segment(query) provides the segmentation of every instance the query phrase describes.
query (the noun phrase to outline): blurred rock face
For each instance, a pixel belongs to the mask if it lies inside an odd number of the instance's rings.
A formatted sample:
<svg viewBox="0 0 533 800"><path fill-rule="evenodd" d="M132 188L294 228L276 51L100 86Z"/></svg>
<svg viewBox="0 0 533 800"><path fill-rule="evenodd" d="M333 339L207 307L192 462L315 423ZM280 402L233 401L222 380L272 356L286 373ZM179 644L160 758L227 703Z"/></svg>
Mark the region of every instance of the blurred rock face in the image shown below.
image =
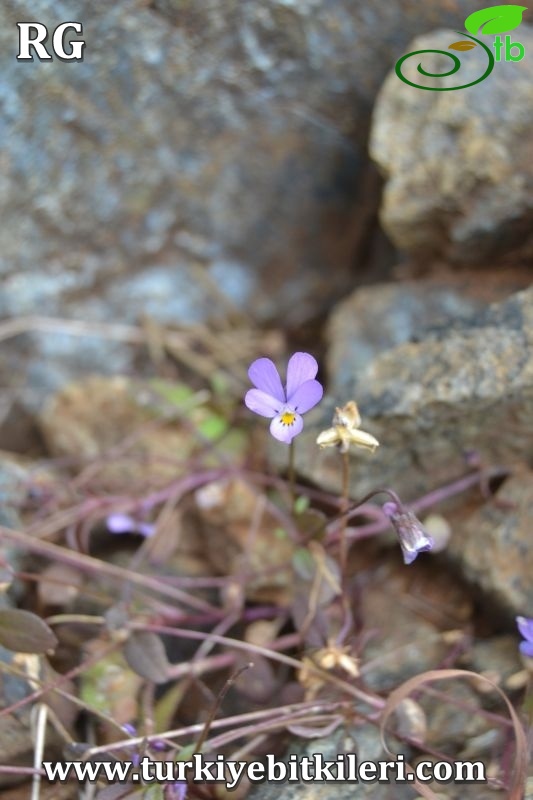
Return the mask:
<svg viewBox="0 0 533 800"><path fill-rule="evenodd" d="M133 321L145 314L166 322L196 322L213 314L212 298L199 288L197 269L208 271L211 280L257 319L276 319L295 325L318 313L353 280L353 265L361 262L378 199L375 175L365 154L370 107L384 76L414 34L443 24L456 25L478 6L473 0L443 3L407 0L375 4L351 1L221 0L204 4L174 0L89 4L76 0L63 5L47 0L32 4L32 18L53 28L66 19L83 21L84 62L16 62L16 20L28 19L27 4L13 0L0 9L0 51L4 54L0 81L2 144L0 270L3 280L0 314L13 316L35 313L100 321ZM97 339L78 340L48 335L25 343L29 366L20 381L53 388L70 375L126 369L131 355L121 345L107 351ZM18 358L1 366L13 378L21 369ZM43 374L42 360L65 366L54 374Z"/></svg>
<svg viewBox="0 0 533 800"><path fill-rule="evenodd" d="M496 603L512 614L522 614L523 609L529 609L533 602L533 590L531 584L531 574L533 567L533 556L530 545L533 516L533 482L531 470L517 471L504 484L497 494L498 503L490 503L474 510L464 518L455 520L456 535L451 538L450 554L459 561L466 576L479 585Z"/></svg>
<svg viewBox="0 0 533 800"><path fill-rule="evenodd" d="M484 464L511 467L518 463L530 463L532 452L530 431L533 425L533 289L519 292L500 302L484 306L459 283L455 291L427 283L369 287L357 291L334 315L330 328L332 367L338 374L332 385L333 396L309 415L297 451L297 465L301 473L319 485L339 491L339 455L334 451L318 452L315 443L316 433L330 424L332 407L355 398L361 411L364 429L375 435L381 445L374 455L353 453L353 497L360 496L378 486L391 486L409 501L468 472L466 455L474 450ZM353 311L363 305L378 313L358 316ZM359 361L350 357L353 351L360 351ZM405 303L406 292L411 302Z"/></svg>
<svg viewBox="0 0 533 800"><path fill-rule="evenodd" d="M440 257L449 262L477 264L530 260L533 253L533 165L530 130L533 124L533 97L531 91L533 75L533 27L522 24L511 36L525 46L526 57L518 63L498 61L488 79L468 89L446 92L416 90L403 83L391 72L378 96L373 117L370 148L372 156L386 177L381 216L384 228L398 247L415 257ZM463 66L453 79L439 80L438 85L462 85L483 75L488 58L479 46L461 57ZM406 51L434 49L445 51L458 38L456 30L435 32L415 39ZM415 65L421 62L426 70L441 74L451 66L443 55L429 54L412 58ZM415 73L406 77L416 80Z"/></svg>

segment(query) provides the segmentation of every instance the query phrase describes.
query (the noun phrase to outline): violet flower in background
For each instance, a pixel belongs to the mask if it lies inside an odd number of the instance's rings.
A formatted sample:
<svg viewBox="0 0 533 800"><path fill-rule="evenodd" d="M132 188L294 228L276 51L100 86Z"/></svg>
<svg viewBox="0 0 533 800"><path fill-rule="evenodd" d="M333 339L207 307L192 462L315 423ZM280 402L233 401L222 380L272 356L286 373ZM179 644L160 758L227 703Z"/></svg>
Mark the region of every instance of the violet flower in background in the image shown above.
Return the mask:
<svg viewBox="0 0 533 800"><path fill-rule="evenodd" d="M433 546L433 540L413 513L401 507L396 502L388 502L383 505L382 510L390 520L392 525L398 536L402 552L404 562L407 566L414 561L420 552L430 551Z"/></svg>
<svg viewBox="0 0 533 800"><path fill-rule="evenodd" d="M165 786L164 792L165 800L185 800L187 793L187 782L176 781Z"/></svg>
<svg viewBox="0 0 533 800"><path fill-rule="evenodd" d="M303 420L302 415L318 404L323 395L323 387L315 378L318 371L318 365L316 359L308 353L298 352L291 356L287 369L287 382L284 390L277 368L269 358L261 358L254 361L247 372L254 387L246 393L244 402L251 411L265 417L271 418L270 431L273 437L287 445L303 430Z"/></svg>
<svg viewBox="0 0 533 800"><path fill-rule="evenodd" d="M526 656L533 658L533 619L517 615L516 620L519 631L524 640L520 643L519 648L521 653Z"/></svg>
<svg viewBox="0 0 533 800"><path fill-rule="evenodd" d="M153 536L155 532L155 526L151 524L139 522L129 515L121 513L110 514L106 519L106 525L109 532L114 534L133 533L137 533L147 538Z"/></svg>

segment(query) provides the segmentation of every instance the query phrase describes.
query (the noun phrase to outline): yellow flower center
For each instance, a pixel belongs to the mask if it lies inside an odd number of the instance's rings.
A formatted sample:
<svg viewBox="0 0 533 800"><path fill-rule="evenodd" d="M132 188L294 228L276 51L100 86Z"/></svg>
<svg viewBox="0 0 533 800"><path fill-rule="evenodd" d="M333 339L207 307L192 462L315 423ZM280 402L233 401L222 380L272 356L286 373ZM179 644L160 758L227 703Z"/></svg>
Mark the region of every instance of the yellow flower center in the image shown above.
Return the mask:
<svg viewBox="0 0 533 800"><path fill-rule="evenodd" d="M294 412L288 411L286 411L281 414L281 420L282 424L287 426L291 425L295 422L296 416Z"/></svg>

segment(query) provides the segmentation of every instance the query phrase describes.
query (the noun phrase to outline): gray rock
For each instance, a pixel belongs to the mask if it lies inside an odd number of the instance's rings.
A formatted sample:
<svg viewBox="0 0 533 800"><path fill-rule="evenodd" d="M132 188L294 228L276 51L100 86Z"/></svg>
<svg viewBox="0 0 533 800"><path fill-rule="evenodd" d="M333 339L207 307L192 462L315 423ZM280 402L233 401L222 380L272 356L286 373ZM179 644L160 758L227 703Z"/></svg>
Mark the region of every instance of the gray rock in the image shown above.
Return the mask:
<svg viewBox="0 0 533 800"><path fill-rule="evenodd" d="M449 552L459 563L465 575L483 589L495 605L514 615L531 616L533 608L533 589L531 578L533 567L533 554L531 550L531 533L533 521L533 474L529 471L521 471L511 476L498 491L497 499L502 505L488 503L457 520L449 547ZM507 676L508 670L495 666L490 668Z"/></svg>
<svg viewBox="0 0 533 800"><path fill-rule="evenodd" d="M0 9L2 175L0 179L0 201L3 223L0 233L1 315L17 317L36 314L99 322L133 322L146 313L165 323L191 323L225 313L198 279L199 269L226 294L230 303L262 320L277 319L295 326L319 313L353 281L353 264L362 261L378 199L378 185L365 149L371 105L384 75L414 34L441 24L455 24L476 8L475 0L455 0L446 4L408 0L365 6L342 0L326 4L314 0L298 3L287 0L216 0L207 4L169 0L91 4L76 0L66 3L39 0L32 5L32 18L53 28L64 19L83 21L84 62L17 62L16 21L28 18L26 3L11 0ZM47 393L90 370L111 374L132 364L129 346L95 335L80 339L59 332L23 336L0 363L0 374L8 375L11 386L27 387L31 393Z"/></svg>
<svg viewBox="0 0 533 800"><path fill-rule="evenodd" d="M30 711L26 705L22 713L9 715L0 720L0 756L2 764L17 765L30 765L33 745L31 729ZM0 679L0 696L3 707L16 702L32 692L31 684L28 680L11 674L3 670ZM16 669L15 654L0 646L0 663ZM0 786L7 785L18 780L12 776L0 775Z"/></svg>
<svg viewBox="0 0 533 800"><path fill-rule="evenodd" d="M317 433L330 425L333 406L353 398L358 402L363 419L362 428L376 436L381 445L374 455L354 450L351 489L354 498L378 486L391 486L407 501L463 474L466 470L465 455L471 451L478 452L483 462L490 465L509 465L529 460L532 454L531 431L533 421L533 289L528 289L476 313L471 319L437 327L420 341L408 341L394 345L377 355L350 383L345 380L343 396L329 399L307 418L308 422L296 449L298 469L305 477L333 490L340 490L341 459L335 450L318 451L315 442ZM376 314L372 329L380 327L380 318ZM279 459L284 455L274 448L273 453ZM366 317L372 321L371 302Z"/></svg>
<svg viewBox="0 0 533 800"><path fill-rule="evenodd" d="M402 343L421 341L430 333L471 317L485 305L480 297L468 291L463 282L427 281L379 284L359 289L336 307L329 321L327 335L329 345L327 365L330 393L343 402L359 390L361 378L365 370L378 355Z"/></svg>
<svg viewBox="0 0 533 800"><path fill-rule="evenodd" d="M3 710L31 695L35 690L35 678L44 681L57 679L57 674L50 667L45 659L35 655L14 653L0 645L0 703ZM0 764L12 766L32 766L35 747L34 736L34 718L32 712L36 705L30 703L0 718ZM66 728L71 728L74 719L75 709L69 702L51 693L48 697L48 704ZM59 758L64 742L53 726L48 725L45 743L46 758ZM0 775L0 788L20 782L21 777L7 773ZM0 607L4 606L4 598L0 597Z"/></svg>
<svg viewBox="0 0 533 800"><path fill-rule="evenodd" d="M352 552L349 571L357 598L356 613L361 629L360 640L366 642L361 654L361 680L363 685L376 691L385 697L407 679L448 664L458 641L449 638L450 628L456 633L470 627L474 605L454 573L446 574L430 562L419 561L407 570L393 557ZM411 700L391 720L406 735L418 736L430 747L458 759L470 757L488 763L504 751L505 743L499 727L479 713L486 698L471 681L455 680L432 686L442 692L437 696L421 691L412 693ZM272 800L275 792L285 800L342 797L389 799L415 797L406 785L391 783L355 784L262 785L252 792L253 799ZM359 760L390 760L382 748L378 728L363 722L359 725L340 728L330 736L305 743L292 739L286 752L302 755L321 753L325 759L335 759L340 752L356 752ZM479 668L504 664L501 675L509 672L508 659L499 656L500 639L479 642L479 650L475 656L469 647L470 664ZM389 734L386 742L394 752L403 754L410 763L430 757L423 749L410 748ZM461 800L464 796L464 786L447 784L445 798ZM471 795L479 800L487 796L485 786ZM432 783L431 787L437 794L442 787ZM494 641L496 653L492 658L489 654ZM516 665L516 656L509 660Z"/></svg>
<svg viewBox="0 0 533 800"><path fill-rule="evenodd" d="M486 640L479 640L474 643L467 655L465 666L477 672L484 673L491 677L503 687L508 688L506 682L523 669L523 665L517 644L520 636L516 630L514 634L507 634L496 636Z"/></svg>
<svg viewBox="0 0 533 800"><path fill-rule="evenodd" d="M20 527L21 523L18 510L26 495L28 490L29 473L15 461L5 456L0 461L0 524L9 527L16 528Z"/></svg>
<svg viewBox="0 0 533 800"><path fill-rule="evenodd" d="M412 797L412 790L405 784L392 783L388 784L334 782L336 783L312 782L296 784L263 784L253 790L250 796L254 800L295 800L327 800L331 797L341 800L372 798L379 800L407 800ZM290 753L297 752L300 757L305 755L312 758L314 754L322 754L324 759L336 760L338 754L349 752L357 754L358 762L367 761L390 760L383 748L378 728L365 724L341 730L328 738L311 740L305 747L294 742L289 749ZM406 755L409 750L398 746L397 751Z"/></svg>
<svg viewBox="0 0 533 800"><path fill-rule="evenodd" d="M361 657L361 671L366 686L385 695L407 680L426 671L440 668L451 648L442 633L450 628L461 629L471 620L473 611L472 602L454 575L445 575L428 560L419 560L407 570L402 563L396 550L388 556L380 553L370 569L362 569L358 562L358 555L354 547L349 571L356 575L355 585L360 587L357 612L368 640Z"/></svg>
<svg viewBox="0 0 533 800"><path fill-rule="evenodd" d="M533 98L531 92L533 61L526 56L520 63L496 62L494 70L487 79L469 89L442 92L418 90L400 81L394 71L389 74L378 97L374 112L369 151L387 178L381 212L383 227L398 247L420 260L438 256L449 262L484 264L507 260L531 259L533 251L532 225L533 217L533 169L530 153L528 132L533 122ZM463 85L481 76L487 64L486 53L478 45L475 50L461 54L462 67L454 77L427 82L430 86ZM458 39L457 30L435 32L413 40L405 52L434 49L446 52L449 45ZM450 60L441 55L429 54L405 61L407 77L416 81L416 65L421 62L427 71L441 73L451 67ZM523 25L511 35L524 44L527 53L533 51L533 28ZM493 37L485 37L491 46Z"/></svg>

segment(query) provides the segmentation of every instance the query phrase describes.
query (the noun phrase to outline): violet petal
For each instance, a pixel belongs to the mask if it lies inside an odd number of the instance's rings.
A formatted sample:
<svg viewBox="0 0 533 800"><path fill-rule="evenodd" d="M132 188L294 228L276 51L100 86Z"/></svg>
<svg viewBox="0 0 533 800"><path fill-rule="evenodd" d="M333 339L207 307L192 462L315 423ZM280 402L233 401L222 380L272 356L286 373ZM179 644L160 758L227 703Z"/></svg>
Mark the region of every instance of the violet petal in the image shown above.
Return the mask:
<svg viewBox="0 0 533 800"><path fill-rule="evenodd" d="M156 530L156 526L148 523L137 523L136 532L148 538L154 535Z"/></svg>
<svg viewBox="0 0 533 800"><path fill-rule="evenodd" d="M137 731L134 725L133 725L129 723L125 723L121 725L123 729L129 735L133 737L137 737Z"/></svg>
<svg viewBox="0 0 533 800"><path fill-rule="evenodd" d="M185 800L187 793L187 789L188 787L187 782L176 781L165 786L165 800Z"/></svg>
<svg viewBox="0 0 533 800"><path fill-rule="evenodd" d="M270 358L259 358L251 364L248 371L248 375L253 385L258 389L284 403L285 401L285 396L278 370Z"/></svg>
<svg viewBox="0 0 533 800"><path fill-rule="evenodd" d="M292 424L288 425L282 422L282 415L275 416L270 425L270 432L274 438L284 443L289 444L295 436L296 436L303 430L303 418L298 414L294 414L294 421Z"/></svg>
<svg viewBox="0 0 533 800"><path fill-rule="evenodd" d="M423 541L420 541L413 543L403 538L400 541L404 564L409 565L414 562L414 561L421 552L431 551L433 544L432 540L427 538Z"/></svg>
<svg viewBox="0 0 533 800"><path fill-rule="evenodd" d="M533 658L533 642L527 641L522 641L519 646L520 652L524 655Z"/></svg>
<svg viewBox="0 0 533 800"><path fill-rule="evenodd" d="M274 417L279 411L283 403L278 400L274 397L267 393L258 389L251 389L246 394L244 400L246 406L255 413L270 418Z"/></svg>
<svg viewBox="0 0 533 800"><path fill-rule="evenodd" d="M318 371L318 364L316 360L312 355L302 352L297 352L292 355L288 363L286 388L287 392L287 398L292 397L298 388L304 383L315 378Z"/></svg>
<svg viewBox="0 0 533 800"><path fill-rule="evenodd" d="M523 638L527 641L533 643L533 619L521 616L517 616L516 620L519 631Z"/></svg>
<svg viewBox="0 0 533 800"><path fill-rule="evenodd" d="M116 513L108 516L106 520L106 525L109 531L110 532L115 534L126 533L134 531L136 527L136 522L129 515L121 513Z"/></svg>
<svg viewBox="0 0 533 800"><path fill-rule="evenodd" d="M323 386L316 380L308 380L301 384L288 399L288 404L301 414L305 413L319 403L323 395Z"/></svg>
<svg viewBox="0 0 533 800"><path fill-rule="evenodd" d="M397 503L392 501L388 501L383 504L382 509L386 516L391 519L400 512Z"/></svg>
<svg viewBox="0 0 533 800"><path fill-rule="evenodd" d="M106 525L109 532L114 534L137 533L148 538L154 535L155 531L155 526L151 524L139 522L129 515L121 513L116 513L108 516L106 520Z"/></svg>
<svg viewBox="0 0 533 800"><path fill-rule="evenodd" d="M400 508L397 503L389 501L383 505L383 511L388 516L400 542L404 562L407 566L414 561L419 553L429 551L433 548L433 540L429 535L415 515L410 511Z"/></svg>

